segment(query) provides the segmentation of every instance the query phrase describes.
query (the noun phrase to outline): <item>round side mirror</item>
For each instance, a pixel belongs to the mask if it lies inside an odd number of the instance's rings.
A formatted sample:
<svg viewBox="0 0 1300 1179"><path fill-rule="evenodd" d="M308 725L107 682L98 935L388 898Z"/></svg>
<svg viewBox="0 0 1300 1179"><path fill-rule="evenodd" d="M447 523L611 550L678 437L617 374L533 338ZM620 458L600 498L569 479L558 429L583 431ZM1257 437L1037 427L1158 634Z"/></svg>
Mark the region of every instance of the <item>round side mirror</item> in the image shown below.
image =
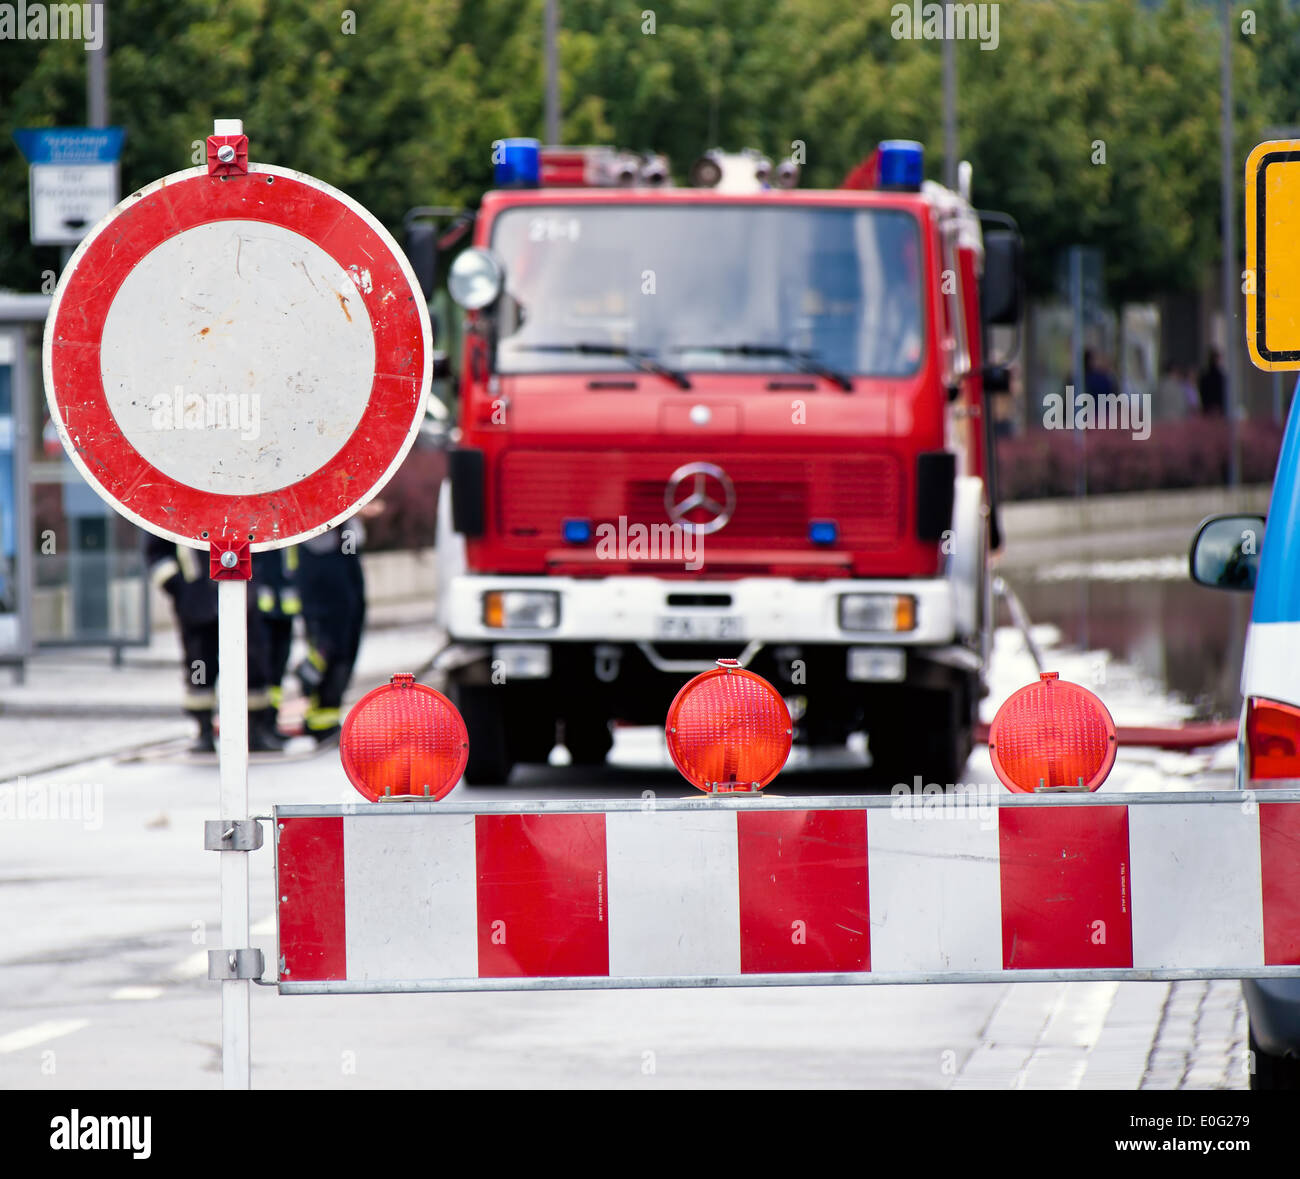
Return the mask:
<svg viewBox="0 0 1300 1179"><path fill-rule="evenodd" d="M1201 524L1190 550L1190 573L1194 582L1214 588L1252 592L1255 587L1265 523L1264 517L1255 516L1219 516L1209 518Z"/></svg>

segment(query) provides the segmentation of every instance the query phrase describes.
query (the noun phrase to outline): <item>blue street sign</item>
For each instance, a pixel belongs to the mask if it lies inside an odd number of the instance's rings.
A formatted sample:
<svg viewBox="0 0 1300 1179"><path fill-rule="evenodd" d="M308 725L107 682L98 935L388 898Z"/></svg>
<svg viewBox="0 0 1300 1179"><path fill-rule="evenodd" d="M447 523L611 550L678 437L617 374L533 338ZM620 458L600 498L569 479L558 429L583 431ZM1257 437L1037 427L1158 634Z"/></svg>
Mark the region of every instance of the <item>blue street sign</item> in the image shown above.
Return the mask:
<svg viewBox="0 0 1300 1179"><path fill-rule="evenodd" d="M28 128L14 130L13 136L19 148L30 164L37 165L45 164L76 165L114 163L119 160L126 129L121 126L97 128L80 127Z"/></svg>

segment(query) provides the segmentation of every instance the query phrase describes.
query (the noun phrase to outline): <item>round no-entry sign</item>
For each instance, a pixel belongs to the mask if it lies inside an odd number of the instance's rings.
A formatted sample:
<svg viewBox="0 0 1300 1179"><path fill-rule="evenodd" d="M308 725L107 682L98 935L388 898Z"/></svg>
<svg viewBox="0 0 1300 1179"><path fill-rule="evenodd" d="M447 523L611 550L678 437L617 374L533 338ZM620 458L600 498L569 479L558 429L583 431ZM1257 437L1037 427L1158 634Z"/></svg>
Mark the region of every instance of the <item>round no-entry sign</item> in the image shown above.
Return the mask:
<svg viewBox="0 0 1300 1179"><path fill-rule="evenodd" d="M74 463L103 498L140 526L180 543L206 549L212 541L249 543L255 552L299 541L339 523L379 491L411 448L423 414L431 382L431 332L426 304L403 253L378 221L348 196L307 175L267 165L247 164L247 170L219 176L203 166L169 175L127 197L85 238L63 273L50 310L44 340L45 386L53 420Z"/></svg>

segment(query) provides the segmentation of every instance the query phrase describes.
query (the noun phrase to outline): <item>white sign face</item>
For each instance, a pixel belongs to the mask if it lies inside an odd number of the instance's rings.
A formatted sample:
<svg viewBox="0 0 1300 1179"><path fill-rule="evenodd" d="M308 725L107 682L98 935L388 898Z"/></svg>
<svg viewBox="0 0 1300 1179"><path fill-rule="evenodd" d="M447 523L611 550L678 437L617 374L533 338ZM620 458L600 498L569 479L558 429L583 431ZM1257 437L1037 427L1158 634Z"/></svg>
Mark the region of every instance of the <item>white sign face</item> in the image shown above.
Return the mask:
<svg viewBox="0 0 1300 1179"><path fill-rule="evenodd" d="M104 323L100 369L108 406L127 441L155 468L195 489L229 496L267 493L296 484L327 463L359 425L376 372L373 327L354 276L309 239L281 226L246 220L227 220L195 226L166 240L137 264L123 282Z"/></svg>
<svg viewBox="0 0 1300 1179"><path fill-rule="evenodd" d="M118 202L118 166L115 162L77 165L35 164L30 166L30 212L31 242L36 245L76 245Z"/></svg>

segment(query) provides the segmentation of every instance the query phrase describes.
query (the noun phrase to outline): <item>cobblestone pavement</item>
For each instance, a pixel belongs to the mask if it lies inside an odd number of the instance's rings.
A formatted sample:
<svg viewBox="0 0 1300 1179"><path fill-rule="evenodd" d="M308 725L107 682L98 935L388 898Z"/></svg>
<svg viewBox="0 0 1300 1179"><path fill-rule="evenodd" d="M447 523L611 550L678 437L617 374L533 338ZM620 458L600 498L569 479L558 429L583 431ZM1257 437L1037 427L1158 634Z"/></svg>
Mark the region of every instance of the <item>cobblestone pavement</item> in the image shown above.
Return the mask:
<svg viewBox="0 0 1300 1179"><path fill-rule="evenodd" d="M1152 1089L1247 1089L1249 1080L1247 1060L1247 1016L1240 983L1234 980L1174 982L1170 986L1140 1088Z"/></svg>
<svg viewBox="0 0 1300 1179"><path fill-rule="evenodd" d="M1019 984L1008 987L981 1034L981 1042L958 1070L952 1088L1082 1089L1247 1089L1245 1065L1246 1015L1238 981L1167 983L1121 982Z"/></svg>

